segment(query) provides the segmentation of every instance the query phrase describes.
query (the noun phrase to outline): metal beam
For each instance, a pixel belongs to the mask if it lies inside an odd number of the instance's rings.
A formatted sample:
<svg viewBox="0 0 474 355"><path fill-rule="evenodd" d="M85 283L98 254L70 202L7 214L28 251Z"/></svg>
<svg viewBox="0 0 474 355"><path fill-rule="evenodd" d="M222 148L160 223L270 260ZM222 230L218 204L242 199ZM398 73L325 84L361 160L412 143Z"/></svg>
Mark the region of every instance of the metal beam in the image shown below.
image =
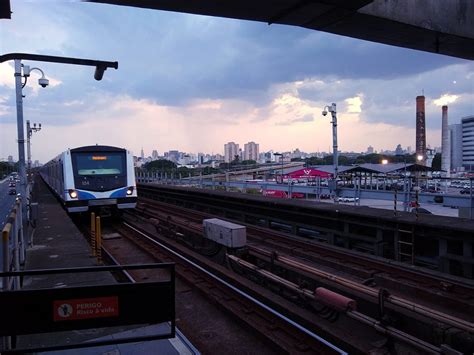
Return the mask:
<svg viewBox="0 0 474 355"><path fill-rule="evenodd" d="M111 68L118 69L118 61L113 62L96 60L84 59L80 58L64 57L47 55L43 55L24 53L8 53L0 56L0 63L15 59L36 61L69 64L100 67L103 68Z"/></svg>

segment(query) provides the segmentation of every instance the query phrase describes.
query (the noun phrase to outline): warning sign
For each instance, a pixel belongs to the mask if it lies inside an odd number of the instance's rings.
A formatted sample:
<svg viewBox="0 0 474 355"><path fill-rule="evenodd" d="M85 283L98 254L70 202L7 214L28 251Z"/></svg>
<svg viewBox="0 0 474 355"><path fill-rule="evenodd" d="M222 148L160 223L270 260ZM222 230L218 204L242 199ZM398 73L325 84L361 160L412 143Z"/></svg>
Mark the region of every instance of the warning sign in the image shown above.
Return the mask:
<svg viewBox="0 0 474 355"><path fill-rule="evenodd" d="M105 297L81 299L57 300L53 302L53 317L54 321L80 320L85 319L109 317L115 317L119 315L118 298L116 295L111 297Z"/></svg>

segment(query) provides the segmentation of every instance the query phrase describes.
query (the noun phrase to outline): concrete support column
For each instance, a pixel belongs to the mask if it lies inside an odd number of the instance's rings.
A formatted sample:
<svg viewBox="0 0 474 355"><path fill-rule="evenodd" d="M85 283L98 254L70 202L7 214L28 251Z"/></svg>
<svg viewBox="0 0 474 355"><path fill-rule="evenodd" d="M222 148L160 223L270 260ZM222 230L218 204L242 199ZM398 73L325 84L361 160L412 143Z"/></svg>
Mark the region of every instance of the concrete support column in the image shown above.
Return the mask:
<svg viewBox="0 0 474 355"><path fill-rule="evenodd" d="M330 245L334 245L335 243L335 236L333 232L328 232L327 235L327 241Z"/></svg>
<svg viewBox="0 0 474 355"><path fill-rule="evenodd" d="M440 239L439 242L439 271L442 272L450 273L449 270L449 260L446 259L447 249L447 240L445 239Z"/></svg>
<svg viewBox="0 0 474 355"><path fill-rule="evenodd" d="M394 233L394 241L393 248L394 252L395 260L400 261L400 256L399 252L400 252L399 238L399 234L398 230L395 230Z"/></svg>
<svg viewBox="0 0 474 355"><path fill-rule="evenodd" d="M349 224L346 222L344 222L344 247L348 249L350 248L350 243L349 228Z"/></svg>
<svg viewBox="0 0 474 355"><path fill-rule="evenodd" d="M376 242L374 246L374 251L375 255L382 257L383 257L383 232L381 229L377 229L376 234Z"/></svg>
<svg viewBox="0 0 474 355"><path fill-rule="evenodd" d="M473 243L470 241L464 241L463 244L463 255L464 259L472 259L473 253L472 251L473 247ZM472 279L473 277L473 265L469 263L463 263L463 276L467 278Z"/></svg>

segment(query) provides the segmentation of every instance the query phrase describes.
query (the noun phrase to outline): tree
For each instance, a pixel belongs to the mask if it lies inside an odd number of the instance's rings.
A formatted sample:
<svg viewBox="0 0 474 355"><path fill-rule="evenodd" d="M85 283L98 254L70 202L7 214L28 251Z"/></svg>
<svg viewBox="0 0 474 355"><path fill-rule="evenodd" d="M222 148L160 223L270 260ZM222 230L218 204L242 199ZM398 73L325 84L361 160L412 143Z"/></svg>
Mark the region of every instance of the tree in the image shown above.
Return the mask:
<svg viewBox="0 0 474 355"><path fill-rule="evenodd" d="M234 158L234 160L229 164L232 165L239 165L240 163L240 159L239 155L235 155Z"/></svg>
<svg viewBox="0 0 474 355"><path fill-rule="evenodd" d="M177 165L173 162L168 160L162 159L158 160L156 160L145 164L144 169L151 171L170 171L177 168Z"/></svg>

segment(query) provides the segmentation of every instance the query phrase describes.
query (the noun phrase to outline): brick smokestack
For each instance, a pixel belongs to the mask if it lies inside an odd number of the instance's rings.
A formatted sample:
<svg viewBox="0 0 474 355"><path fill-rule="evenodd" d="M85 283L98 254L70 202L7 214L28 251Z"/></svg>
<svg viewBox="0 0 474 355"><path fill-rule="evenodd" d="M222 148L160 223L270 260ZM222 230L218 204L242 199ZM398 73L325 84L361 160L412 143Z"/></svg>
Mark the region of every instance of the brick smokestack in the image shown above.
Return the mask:
<svg viewBox="0 0 474 355"><path fill-rule="evenodd" d="M416 99L416 152L417 158L419 155L423 157L421 161L416 160L420 164L425 165L426 159L426 137L425 114L425 96L417 96Z"/></svg>
<svg viewBox="0 0 474 355"><path fill-rule="evenodd" d="M446 171L446 177L450 176L451 155L450 148L450 139L448 125L448 106L442 106L442 146L441 169Z"/></svg>

